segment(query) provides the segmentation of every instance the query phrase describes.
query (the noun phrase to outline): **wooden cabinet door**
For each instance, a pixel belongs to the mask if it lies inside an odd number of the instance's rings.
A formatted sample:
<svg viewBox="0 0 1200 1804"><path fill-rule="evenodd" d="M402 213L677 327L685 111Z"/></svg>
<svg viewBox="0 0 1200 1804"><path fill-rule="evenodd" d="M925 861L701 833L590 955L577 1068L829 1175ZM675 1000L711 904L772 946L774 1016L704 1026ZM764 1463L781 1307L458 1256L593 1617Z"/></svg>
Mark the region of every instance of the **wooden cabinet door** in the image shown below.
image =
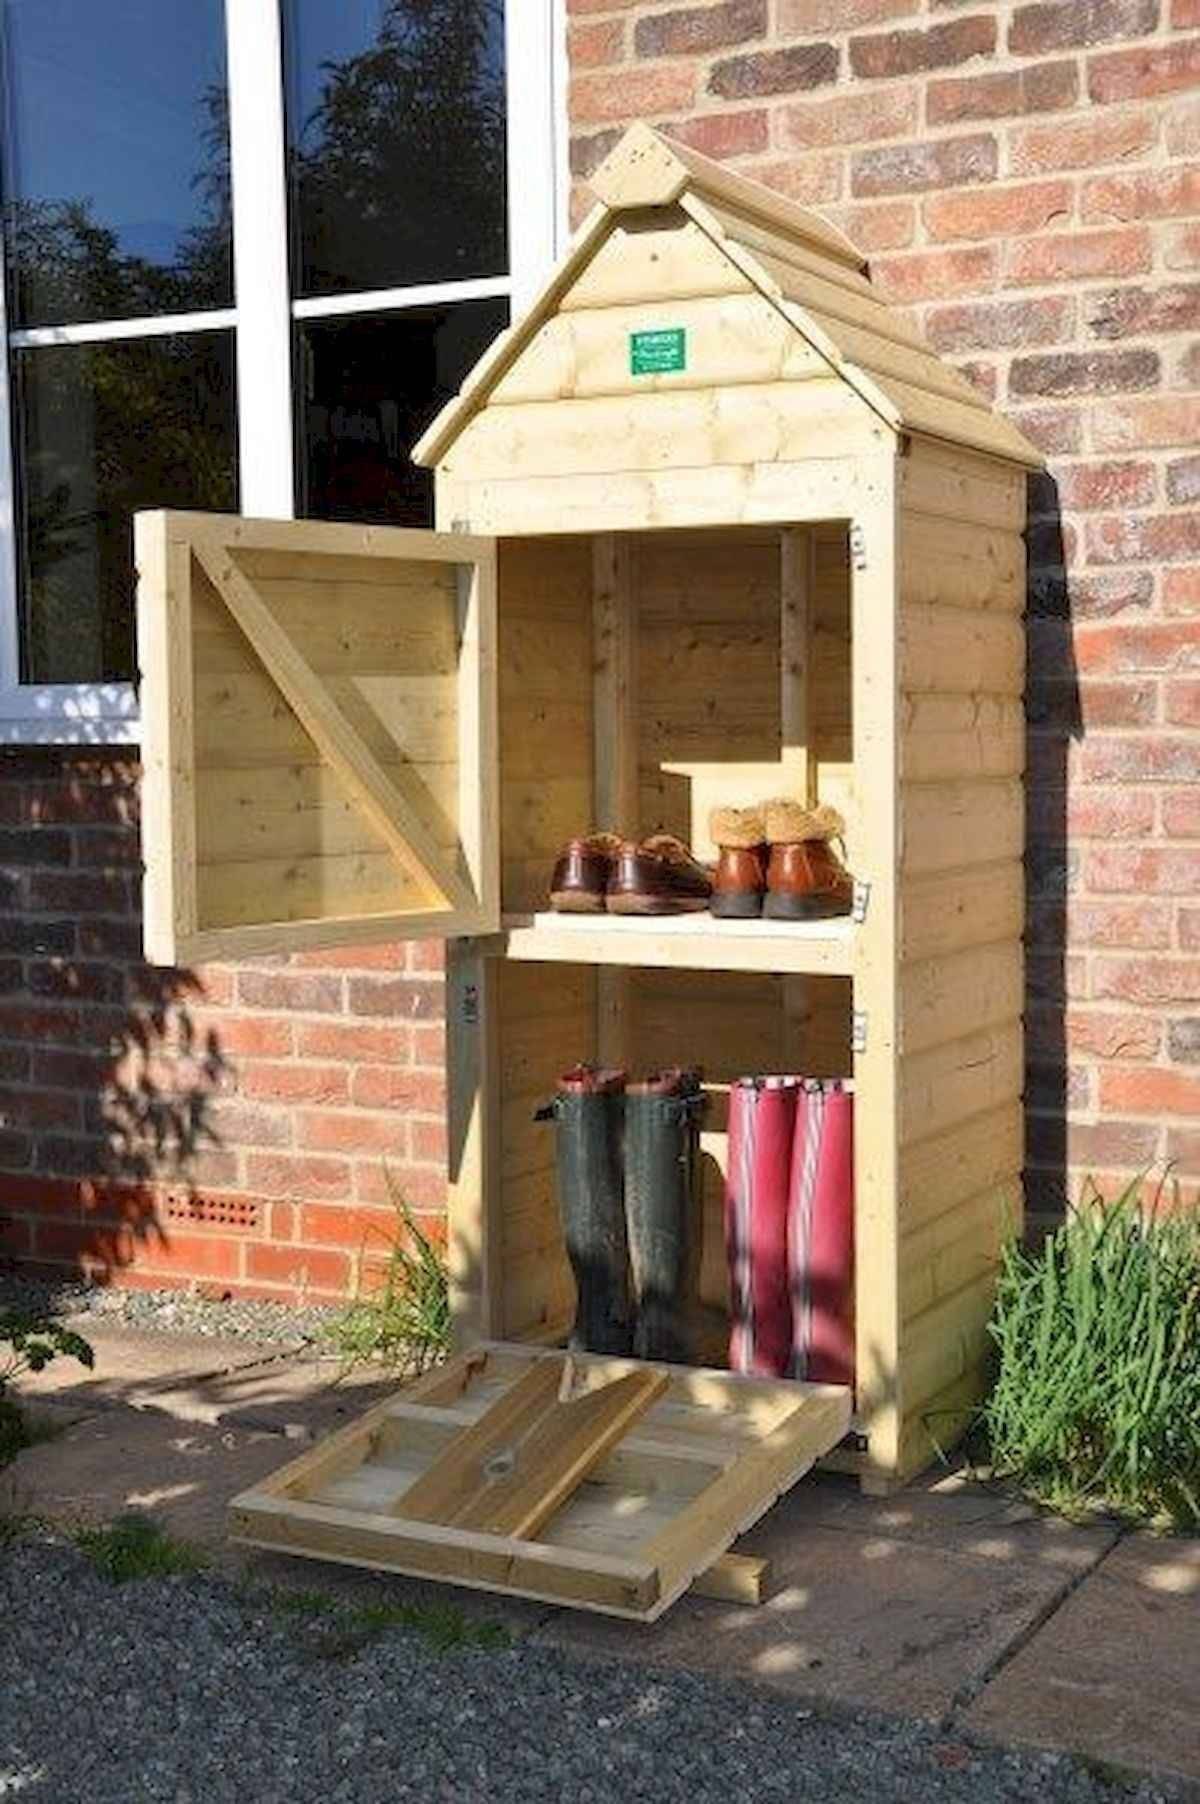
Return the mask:
<svg viewBox="0 0 1200 1804"><path fill-rule="evenodd" d="M252 520L220 514L157 512L138 515L135 528L143 761L144 945L151 963L180 964L352 942L485 933L499 928L495 711L495 544L489 539L382 527Z"/></svg>

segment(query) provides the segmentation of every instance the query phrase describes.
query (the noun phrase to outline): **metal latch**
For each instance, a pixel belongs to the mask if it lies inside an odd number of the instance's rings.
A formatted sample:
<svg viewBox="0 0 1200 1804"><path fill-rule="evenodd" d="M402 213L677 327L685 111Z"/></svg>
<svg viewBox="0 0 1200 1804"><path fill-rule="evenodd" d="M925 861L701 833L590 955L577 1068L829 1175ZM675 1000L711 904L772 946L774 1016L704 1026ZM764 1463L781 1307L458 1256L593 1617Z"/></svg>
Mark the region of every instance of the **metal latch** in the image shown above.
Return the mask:
<svg viewBox="0 0 1200 1804"><path fill-rule="evenodd" d="M867 553L865 533L861 524L856 523L851 526L849 536L849 543L853 566L856 571L865 571L867 567Z"/></svg>
<svg viewBox="0 0 1200 1804"><path fill-rule="evenodd" d="M869 881L855 880L853 888L852 911L852 920L857 924L863 923L866 918L871 890L871 885Z"/></svg>
<svg viewBox="0 0 1200 1804"><path fill-rule="evenodd" d="M868 1013L863 1010L853 1010L852 1015L852 1028L851 1043L852 1051L856 1053L864 1053L867 1048L868 1026Z"/></svg>

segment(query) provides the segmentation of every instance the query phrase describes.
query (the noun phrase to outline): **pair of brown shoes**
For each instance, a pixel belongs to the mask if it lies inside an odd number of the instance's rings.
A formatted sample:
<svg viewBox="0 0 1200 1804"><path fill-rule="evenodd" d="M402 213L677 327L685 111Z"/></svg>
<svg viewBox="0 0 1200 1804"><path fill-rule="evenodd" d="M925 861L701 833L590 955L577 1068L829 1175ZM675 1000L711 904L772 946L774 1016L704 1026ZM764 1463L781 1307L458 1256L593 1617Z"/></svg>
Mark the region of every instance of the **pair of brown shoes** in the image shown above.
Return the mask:
<svg viewBox="0 0 1200 1804"><path fill-rule="evenodd" d="M719 850L711 903L713 916L741 919L764 915L774 920L804 921L850 914L853 903L853 880L829 841L842 838L845 823L835 809L822 805L809 808L788 798L740 809L727 807L714 810L710 820L710 833Z"/></svg>
<svg viewBox="0 0 1200 1804"><path fill-rule="evenodd" d="M640 841L622 839L615 834L597 833L571 840L561 849L553 870L550 901L558 912L589 913L607 912L619 915L670 915L708 909L712 886L711 876L678 838L661 833Z"/></svg>

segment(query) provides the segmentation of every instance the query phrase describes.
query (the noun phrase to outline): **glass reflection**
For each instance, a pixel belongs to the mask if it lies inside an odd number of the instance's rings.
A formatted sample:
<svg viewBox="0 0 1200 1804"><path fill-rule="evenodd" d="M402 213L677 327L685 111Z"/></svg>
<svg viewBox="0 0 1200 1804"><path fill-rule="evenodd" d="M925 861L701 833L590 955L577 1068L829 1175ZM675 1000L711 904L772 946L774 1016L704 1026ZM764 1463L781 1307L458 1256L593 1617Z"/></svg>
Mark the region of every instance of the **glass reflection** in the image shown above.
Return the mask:
<svg viewBox="0 0 1200 1804"><path fill-rule="evenodd" d="M285 0L284 19L295 294L302 297L501 274L506 272L504 11L502 0Z"/></svg>
<svg viewBox="0 0 1200 1804"><path fill-rule="evenodd" d="M30 326L184 311L232 304L229 156L223 4L215 0L3 0L5 234L8 260L10 326Z"/></svg>

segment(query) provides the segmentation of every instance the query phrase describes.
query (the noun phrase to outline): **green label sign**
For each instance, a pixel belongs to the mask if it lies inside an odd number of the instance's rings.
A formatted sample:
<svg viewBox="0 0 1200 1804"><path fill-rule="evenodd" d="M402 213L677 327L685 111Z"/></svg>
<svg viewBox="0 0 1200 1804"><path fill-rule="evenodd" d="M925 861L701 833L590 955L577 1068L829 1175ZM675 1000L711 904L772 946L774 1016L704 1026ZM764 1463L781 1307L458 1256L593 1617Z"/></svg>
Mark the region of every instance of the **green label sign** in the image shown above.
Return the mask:
<svg viewBox="0 0 1200 1804"><path fill-rule="evenodd" d="M631 332L630 337L630 369L633 376L681 371L686 368L686 332L683 327Z"/></svg>

